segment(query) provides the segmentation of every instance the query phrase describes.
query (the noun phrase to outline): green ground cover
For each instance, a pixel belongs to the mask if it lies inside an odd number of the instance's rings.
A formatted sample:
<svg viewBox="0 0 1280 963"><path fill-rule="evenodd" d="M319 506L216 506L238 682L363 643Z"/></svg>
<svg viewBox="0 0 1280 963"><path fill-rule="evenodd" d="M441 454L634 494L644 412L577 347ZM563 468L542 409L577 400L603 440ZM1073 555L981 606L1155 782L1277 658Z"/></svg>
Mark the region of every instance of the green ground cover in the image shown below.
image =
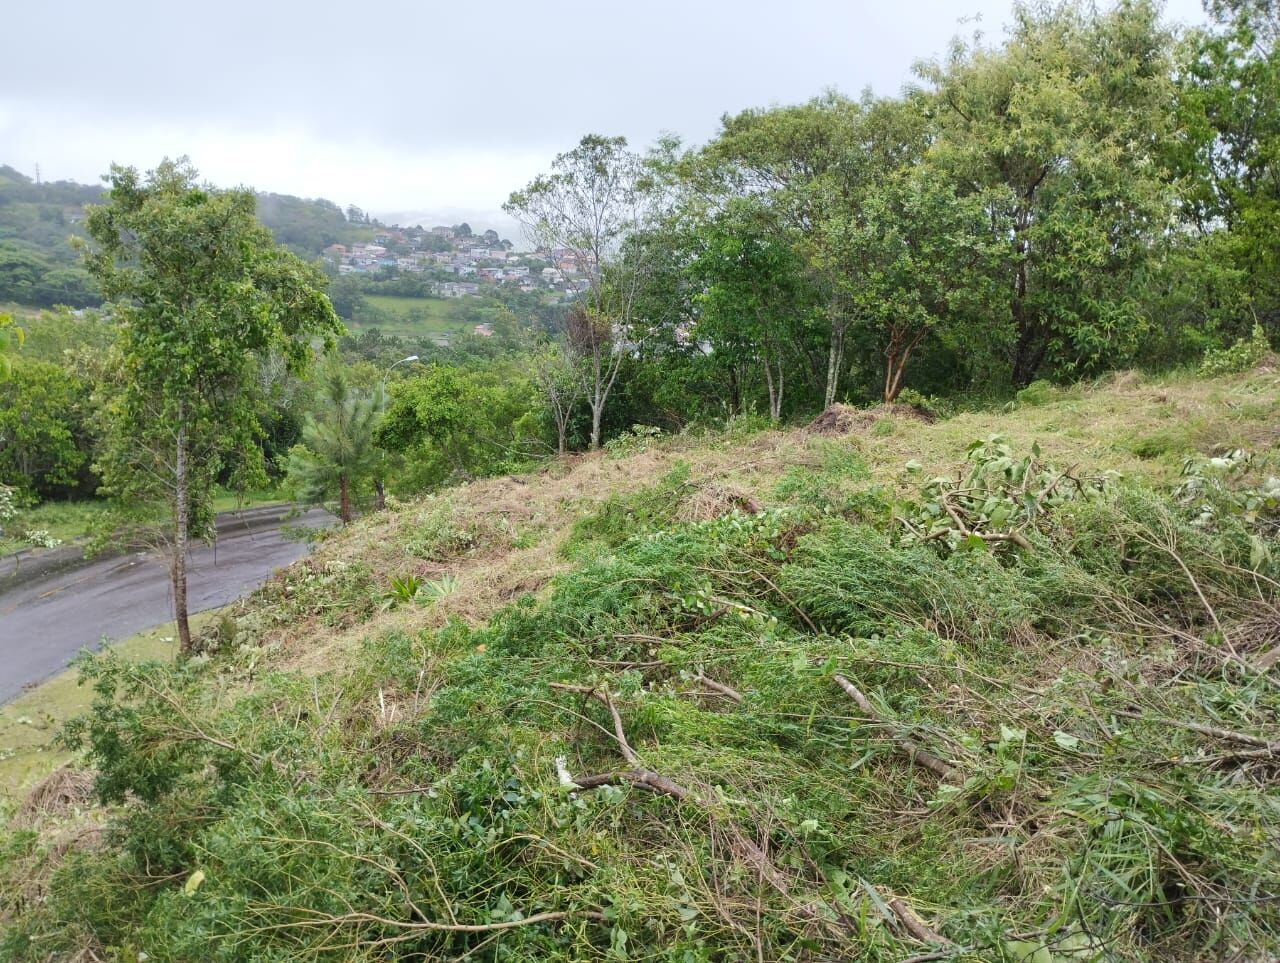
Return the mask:
<svg viewBox="0 0 1280 963"><path fill-rule="evenodd" d="M377 312L376 316L359 314L347 325L356 331L377 327L385 334L408 338L440 336L469 330L472 324L457 317L468 299L424 298L373 295L366 297L365 302Z"/></svg>

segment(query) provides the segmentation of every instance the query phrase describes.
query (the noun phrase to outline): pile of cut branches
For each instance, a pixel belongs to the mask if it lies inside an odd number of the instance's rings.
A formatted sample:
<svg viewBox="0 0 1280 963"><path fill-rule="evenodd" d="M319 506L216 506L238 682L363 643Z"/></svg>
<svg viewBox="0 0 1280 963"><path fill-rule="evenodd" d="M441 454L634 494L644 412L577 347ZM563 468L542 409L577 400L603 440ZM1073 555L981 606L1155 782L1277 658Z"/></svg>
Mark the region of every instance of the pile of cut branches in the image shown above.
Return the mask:
<svg viewBox="0 0 1280 963"><path fill-rule="evenodd" d="M920 501L901 507L897 518L905 531L902 544L937 542L952 551L962 547L982 548L989 545L1012 544L1025 550L1032 547L1028 537L1058 505L1079 499L1094 497L1102 492L1110 480L1110 475L1082 476L1073 468L1059 469L1042 461L1038 443L1026 456L1018 456L1003 437L993 436L969 445L966 467L953 477L943 476L933 478L921 488Z"/></svg>

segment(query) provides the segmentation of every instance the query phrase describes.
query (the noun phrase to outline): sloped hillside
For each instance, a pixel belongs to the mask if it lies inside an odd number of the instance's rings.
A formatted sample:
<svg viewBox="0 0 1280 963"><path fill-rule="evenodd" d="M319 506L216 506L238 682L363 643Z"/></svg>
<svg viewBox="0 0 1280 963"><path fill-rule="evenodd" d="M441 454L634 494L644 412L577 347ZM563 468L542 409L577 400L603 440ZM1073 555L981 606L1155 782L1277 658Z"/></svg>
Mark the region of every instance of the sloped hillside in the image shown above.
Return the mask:
<svg viewBox="0 0 1280 963"><path fill-rule="evenodd" d="M1152 382L1133 375L1069 392L1037 387L1006 413L835 412L809 430L728 432L655 441L638 436L531 476L476 482L368 519L330 540L212 628L206 655L178 668L98 658L84 669L99 695L95 712L68 732L94 776L63 770L33 790L0 842L2 959L299 960L478 959L491 960L1267 960L1280 951L1280 724L1275 666L1280 644L1280 376L1267 367L1229 380Z"/></svg>

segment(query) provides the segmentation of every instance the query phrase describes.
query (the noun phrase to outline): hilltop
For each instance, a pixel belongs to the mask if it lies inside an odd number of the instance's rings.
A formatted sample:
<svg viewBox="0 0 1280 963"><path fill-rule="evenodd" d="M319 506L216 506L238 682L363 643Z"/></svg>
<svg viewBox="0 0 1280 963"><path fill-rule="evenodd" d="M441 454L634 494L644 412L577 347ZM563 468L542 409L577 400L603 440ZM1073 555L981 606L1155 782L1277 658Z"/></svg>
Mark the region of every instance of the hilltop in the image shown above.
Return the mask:
<svg viewBox="0 0 1280 963"><path fill-rule="evenodd" d="M597 454L557 460L535 474L477 481L365 517L210 625L203 656L184 665L129 665L107 654L84 665L98 705L69 732L95 773L61 769L32 790L3 837L0 956L15 959L194 959L237 959L1088 960L1271 959L1280 947L1275 854L1280 559L1274 557L1280 375L1270 365L1217 381L1124 374L1072 390L1035 386L1004 411L834 410L807 429L767 430L747 419L718 432L662 437L630 432Z"/></svg>

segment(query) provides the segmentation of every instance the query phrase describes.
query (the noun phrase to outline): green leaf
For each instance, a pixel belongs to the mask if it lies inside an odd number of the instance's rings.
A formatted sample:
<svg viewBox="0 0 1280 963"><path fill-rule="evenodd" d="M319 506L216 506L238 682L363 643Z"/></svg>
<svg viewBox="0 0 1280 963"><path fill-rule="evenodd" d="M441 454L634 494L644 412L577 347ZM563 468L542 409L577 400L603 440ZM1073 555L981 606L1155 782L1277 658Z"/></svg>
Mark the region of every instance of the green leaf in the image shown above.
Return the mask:
<svg viewBox="0 0 1280 963"><path fill-rule="evenodd" d="M184 886L183 893L188 897L194 896L202 884L205 879L205 874L203 870L196 870L188 879Z"/></svg>
<svg viewBox="0 0 1280 963"><path fill-rule="evenodd" d="M1000 729L1001 743L1016 743L1023 742L1026 737L1026 730L1021 728L1011 727L1001 724Z"/></svg>
<svg viewBox="0 0 1280 963"><path fill-rule="evenodd" d="M1053 732L1053 739L1058 746L1066 750L1072 751L1079 747L1080 742L1079 738L1060 730Z"/></svg>

